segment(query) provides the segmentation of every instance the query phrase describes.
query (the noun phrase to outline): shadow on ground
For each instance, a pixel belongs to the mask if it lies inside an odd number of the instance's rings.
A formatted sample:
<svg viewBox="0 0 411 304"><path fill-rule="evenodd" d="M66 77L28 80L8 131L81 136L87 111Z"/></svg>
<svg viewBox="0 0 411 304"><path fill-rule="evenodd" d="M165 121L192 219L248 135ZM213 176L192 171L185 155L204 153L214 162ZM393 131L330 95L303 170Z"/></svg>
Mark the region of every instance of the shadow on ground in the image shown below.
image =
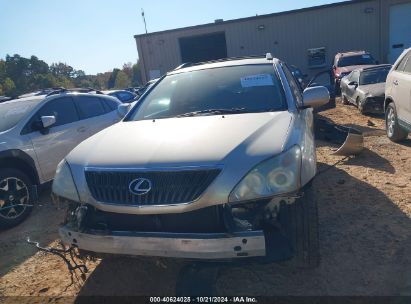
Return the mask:
<svg viewBox="0 0 411 304"><path fill-rule="evenodd" d="M46 246L58 238L58 226L62 221L64 212L62 210L58 210L55 205L51 202L50 190L48 189L42 192L38 204L34 207L32 212L24 222L18 226L10 229L0 231L0 254L2 258L0 260L0 277L4 275L17 266L36 253L37 249L27 243L25 238L30 237L32 241L37 241Z"/></svg>
<svg viewBox="0 0 411 304"><path fill-rule="evenodd" d="M316 269L308 269L296 268L292 262L277 264L246 264L242 266L221 265L218 270L219 274L215 284L218 295L400 295L409 285L408 281L411 276L411 221L385 194L366 183L354 178L342 170L320 163L320 170L330 169L316 179L314 183L319 205L320 234L322 258L321 266ZM174 295L178 279L178 274L184 262L170 259L136 258L104 259L88 279L79 294L78 303L82 302L82 296L97 295L117 296L146 295Z"/></svg>

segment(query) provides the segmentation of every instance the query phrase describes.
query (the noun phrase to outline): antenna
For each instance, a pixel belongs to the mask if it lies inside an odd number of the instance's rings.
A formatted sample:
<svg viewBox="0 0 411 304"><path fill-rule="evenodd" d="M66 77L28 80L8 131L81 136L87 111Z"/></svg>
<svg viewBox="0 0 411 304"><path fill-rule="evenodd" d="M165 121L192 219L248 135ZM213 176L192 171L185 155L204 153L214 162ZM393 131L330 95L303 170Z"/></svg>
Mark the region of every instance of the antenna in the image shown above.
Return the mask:
<svg viewBox="0 0 411 304"><path fill-rule="evenodd" d="M145 18L145 14L143 9L141 9L141 13L145 27L145 29L146 35L148 32L147 31L147 27Z"/></svg>

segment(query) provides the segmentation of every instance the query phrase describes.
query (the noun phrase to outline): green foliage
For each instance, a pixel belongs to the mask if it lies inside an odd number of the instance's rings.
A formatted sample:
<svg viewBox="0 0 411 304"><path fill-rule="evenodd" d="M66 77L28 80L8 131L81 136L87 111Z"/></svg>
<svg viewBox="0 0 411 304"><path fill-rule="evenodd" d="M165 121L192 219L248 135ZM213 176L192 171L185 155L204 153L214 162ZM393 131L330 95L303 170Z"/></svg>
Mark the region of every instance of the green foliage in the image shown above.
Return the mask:
<svg viewBox="0 0 411 304"><path fill-rule="evenodd" d="M13 96L15 94L16 88L15 84L12 79L11 79L7 77L2 84L2 88L7 96Z"/></svg>
<svg viewBox="0 0 411 304"><path fill-rule="evenodd" d="M0 95L15 97L22 94L35 91L41 89L53 87L63 87L67 88L80 87L84 88L89 87L97 89L118 88L125 88L131 85L136 86L141 85L141 77L139 64L126 63L121 70L116 68L112 72L100 73L96 75L86 75L84 71L80 70L76 70L71 66L61 62L53 63L49 65L35 56L29 58L25 58L17 54L12 56L7 55L5 60L0 59Z"/></svg>
<svg viewBox="0 0 411 304"><path fill-rule="evenodd" d="M125 88L130 86L131 82L131 81L127 74L123 71L119 71L117 74L115 81L115 85L113 86L117 89L120 89Z"/></svg>

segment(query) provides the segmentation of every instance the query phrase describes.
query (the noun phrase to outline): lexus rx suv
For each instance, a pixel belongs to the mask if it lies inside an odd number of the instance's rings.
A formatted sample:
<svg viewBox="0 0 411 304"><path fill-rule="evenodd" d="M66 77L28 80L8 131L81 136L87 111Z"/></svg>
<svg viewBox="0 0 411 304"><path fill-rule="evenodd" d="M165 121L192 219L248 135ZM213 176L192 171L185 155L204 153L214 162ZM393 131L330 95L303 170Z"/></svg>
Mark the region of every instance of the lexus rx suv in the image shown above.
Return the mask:
<svg viewBox="0 0 411 304"><path fill-rule="evenodd" d="M29 214L36 199L38 186L44 185L53 179L57 165L74 147L85 139L120 120L117 110L120 103L117 99L103 95L73 92L59 89L47 95L34 96L7 101L0 104L0 228L8 228L16 225L23 221Z"/></svg>
<svg viewBox="0 0 411 304"><path fill-rule="evenodd" d="M58 200L67 202L69 210L66 221L60 228L60 236L66 245L78 247L83 254L102 255L108 254L156 256L197 259L228 259L259 258L270 261L277 261L296 257L312 266L318 264L318 229L316 201L310 184L316 173L316 153L313 130L313 108L329 102L329 91L324 87L309 87L303 92L286 64L268 54L260 58L228 59L182 67L168 73L146 92L121 122L88 139L75 148L59 165L53 184L53 192Z"/></svg>
<svg viewBox="0 0 411 304"><path fill-rule="evenodd" d="M391 141L398 142L406 139L411 131L411 48L404 51L393 66L387 77L385 95L385 112L387 136Z"/></svg>

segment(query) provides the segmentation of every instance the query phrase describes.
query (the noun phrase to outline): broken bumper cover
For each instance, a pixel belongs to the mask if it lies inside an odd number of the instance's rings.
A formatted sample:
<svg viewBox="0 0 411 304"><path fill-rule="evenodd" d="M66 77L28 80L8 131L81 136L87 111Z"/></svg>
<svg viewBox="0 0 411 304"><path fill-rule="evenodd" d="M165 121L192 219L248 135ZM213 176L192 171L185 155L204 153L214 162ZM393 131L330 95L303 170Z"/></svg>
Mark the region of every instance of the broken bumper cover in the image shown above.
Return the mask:
<svg viewBox="0 0 411 304"><path fill-rule="evenodd" d="M138 256L171 257L176 258L199 259L227 259L253 257L262 257L266 255L266 247L264 231L252 231L229 234L225 233L199 234L163 233L112 232L105 234L90 231L85 233L74 231L66 226L62 226L59 231L62 241L67 245L73 245L82 250L98 253Z"/></svg>

